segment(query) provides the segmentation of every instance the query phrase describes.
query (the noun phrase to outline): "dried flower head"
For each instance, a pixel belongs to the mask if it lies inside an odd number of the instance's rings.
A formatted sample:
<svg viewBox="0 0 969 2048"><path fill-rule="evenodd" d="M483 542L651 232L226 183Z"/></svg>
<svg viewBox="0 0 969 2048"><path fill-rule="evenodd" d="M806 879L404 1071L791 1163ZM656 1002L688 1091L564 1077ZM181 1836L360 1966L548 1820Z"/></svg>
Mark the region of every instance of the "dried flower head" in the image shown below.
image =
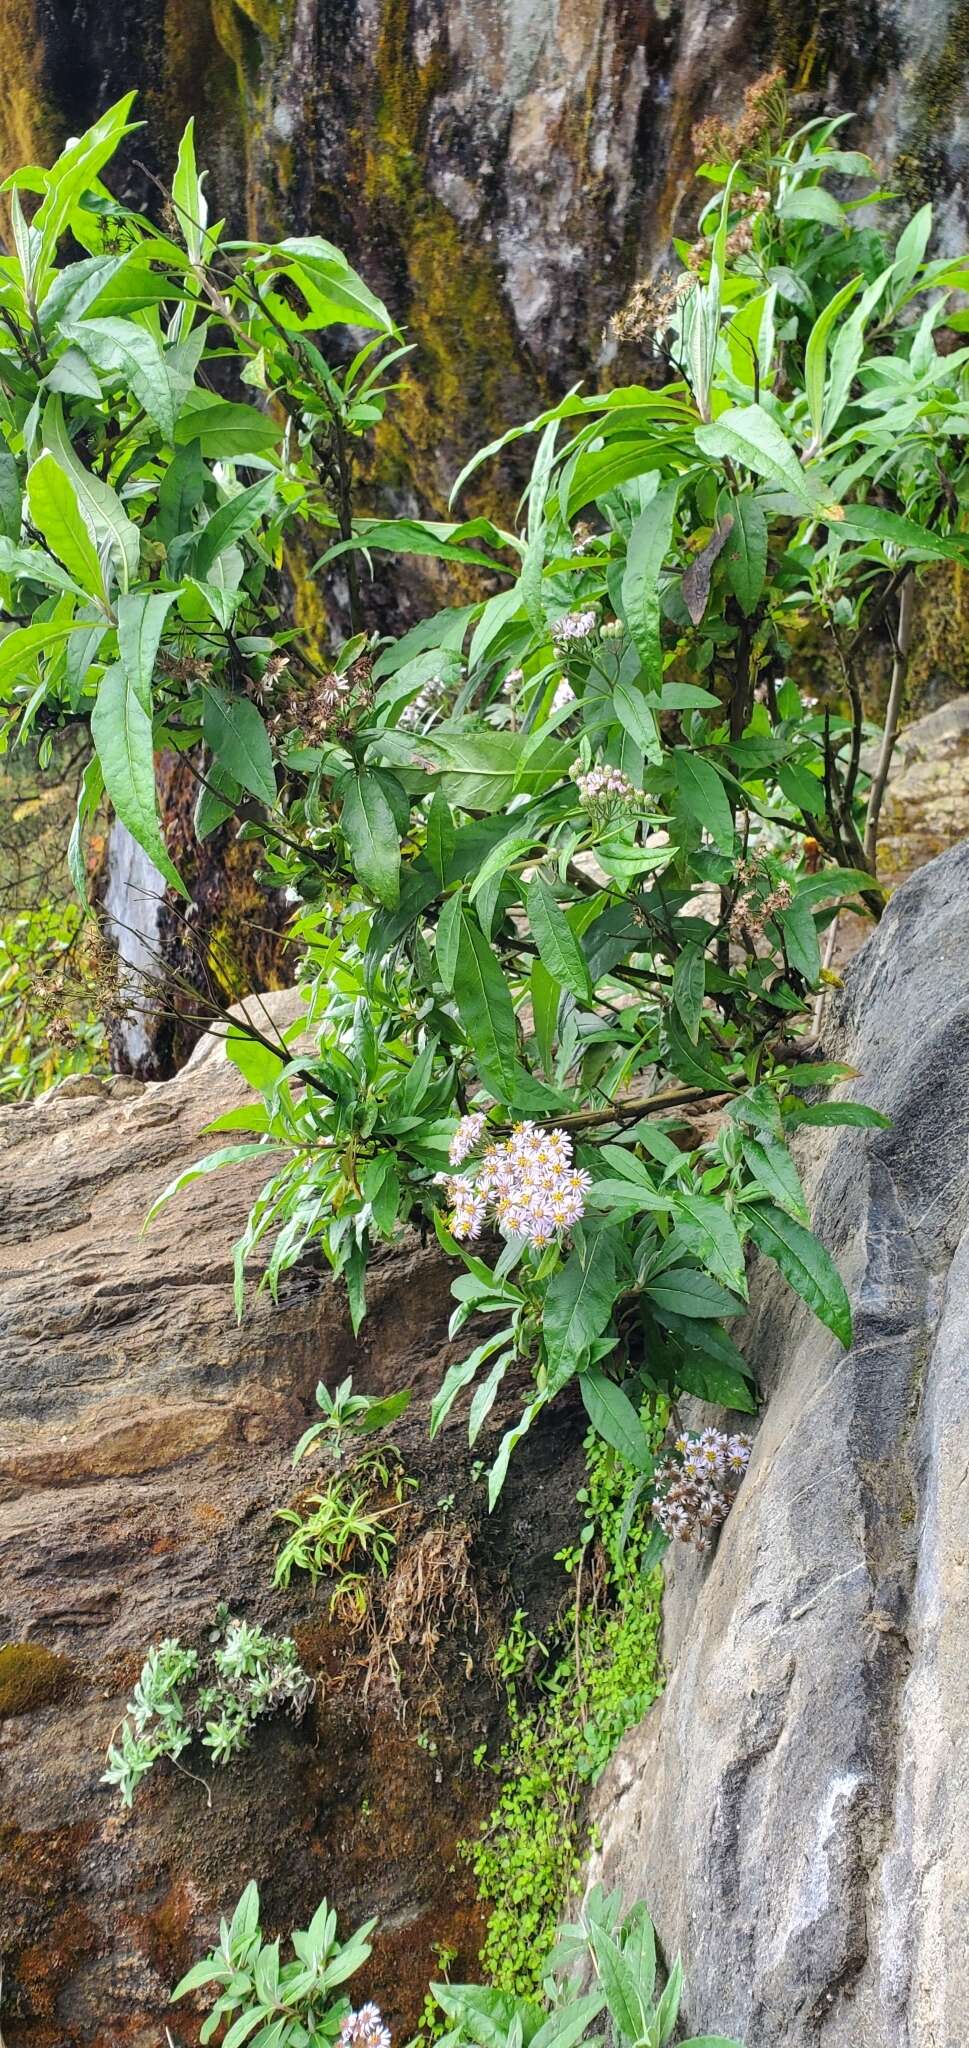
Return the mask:
<svg viewBox="0 0 969 2048"><path fill-rule="evenodd" d="M790 885L783 879L773 884L764 858L755 854L738 862L736 872L740 888L729 918L730 935L739 942L746 938L754 940L761 936L766 925L776 913L789 907L793 896Z"/></svg>
<svg viewBox="0 0 969 2048"><path fill-rule="evenodd" d="M666 1458L655 1469L652 1514L669 1539L686 1542L701 1552L709 1550L712 1532L722 1524L729 1512L749 1462L752 1440L744 1433L727 1434L711 1427L698 1434L685 1432L676 1438Z"/></svg>
<svg viewBox="0 0 969 2048"><path fill-rule="evenodd" d="M692 142L695 163L726 163L770 154L783 137L788 117L788 94L783 69L776 66L755 79L745 92L743 111L738 121L732 125L718 115L710 115L693 129Z"/></svg>
<svg viewBox="0 0 969 2048"><path fill-rule="evenodd" d="M654 279L643 278L636 281L625 304L612 318L610 329L619 341L660 342L670 325L685 291L690 288L691 280L665 270Z"/></svg>

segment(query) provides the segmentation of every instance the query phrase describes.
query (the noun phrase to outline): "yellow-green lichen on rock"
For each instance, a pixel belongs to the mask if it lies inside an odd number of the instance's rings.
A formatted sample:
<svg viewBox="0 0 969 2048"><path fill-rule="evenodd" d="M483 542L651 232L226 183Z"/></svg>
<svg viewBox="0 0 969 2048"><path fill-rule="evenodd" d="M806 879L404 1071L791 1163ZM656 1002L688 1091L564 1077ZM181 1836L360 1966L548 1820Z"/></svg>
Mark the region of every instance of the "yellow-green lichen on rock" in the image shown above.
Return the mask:
<svg viewBox="0 0 969 2048"><path fill-rule="evenodd" d="M50 1704L61 1698L74 1680L74 1670L69 1661L36 1642L26 1641L0 1645L0 1719L25 1713Z"/></svg>
<svg viewBox="0 0 969 2048"><path fill-rule="evenodd" d="M3 53L3 90L0 96L0 173L5 176L17 166L42 159L49 146L55 124L42 90L43 43L39 32L33 0L0 0L0 47Z"/></svg>

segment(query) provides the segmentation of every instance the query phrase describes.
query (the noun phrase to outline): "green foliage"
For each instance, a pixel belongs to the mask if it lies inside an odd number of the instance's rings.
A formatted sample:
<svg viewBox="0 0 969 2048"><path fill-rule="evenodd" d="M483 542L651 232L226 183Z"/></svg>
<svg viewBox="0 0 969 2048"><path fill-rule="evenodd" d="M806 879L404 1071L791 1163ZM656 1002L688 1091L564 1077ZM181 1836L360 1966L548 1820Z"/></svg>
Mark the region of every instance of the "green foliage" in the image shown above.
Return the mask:
<svg viewBox="0 0 969 2048"><path fill-rule="evenodd" d="M928 257L928 207L893 240L867 222L874 172L825 119L785 134L786 100L775 81L738 163L710 155L712 196L682 277L644 297L631 328L655 349L667 381L570 396L501 440L535 437L535 457L516 532L490 522L372 518L353 509L354 448L381 417L402 345L389 315L336 249L314 237L236 244L208 220L189 129L179 154L171 236L122 207L103 180L131 113L123 100L53 166L13 179L14 252L1 261L0 500L0 692L11 736L78 726L95 749L81 825L101 790L179 890L156 810L154 753L174 746L199 773L198 832L228 817L260 847L264 882L299 898L311 1048L239 1030L229 1050L262 1100L221 1122L252 1137L215 1151L179 1180L265 1154L270 1173L236 1253L236 1305L256 1254L271 1290L310 1245L345 1279L356 1330L372 1247L427 1219L467 1269L455 1282L455 1331L477 1313L502 1320L444 1382L434 1421L468 1388L473 1441L511 1364L530 1360L534 1386L490 1469L493 1501L521 1436L573 1375L584 1376L589 1413L646 1473L649 1455L628 1414L683 1387L749 1409L751 1376L723 1325L744 1308L748 1251L766 1253L841 1343L851 1336L845 1289L811 1231L787 1147L809 1091L841 1076L805 1063L823 941L842 903L881 908L874 861L880 782L866 773L861 683L868 649L925 563L965 560L969 350L940 340L968 267ZM475 597L386 642L375 632L359 578L381 555L415 552L460 565ZM330 660L286 623L285 556L316 551L348 581L353 636ZM819 637L842 696L818 709L789 675L806 620ZM703 1099L728 1105L719 1131L696 1142L683 1111ZM463 1249L489 1224L507 1239L497 1261ZM245 398L216 395L233 371Z"/></svg>
<svg viewBox="0 0 969 2048"><path fill-rule="evenodd" d="M407 1494L417 1483L406 1475L398 1452L392 1445L362 1451L345 1470L331 1474L320 1491L308 1492L295 1507L278 1510L276 1517L292 1530L278 1551L274 1569L274 1584L288 1587L293 1569L308 1572L313 1587L322 1576L334 1576L338 1582L330 1606L352 1591L361 1612L366 1611L365 1568L370 1566L386 1579L397 1544L396 1523Z"/></svg>
<svg viewBox="0 0 969 2048"><path fill-rule="evenodd" d="M373 1569L386 1579L397 1544L401 1508L418 1483L406 1474L400 1454L393 1442L354 1448L360 1438L378 1435L405 1412L411 1396L406 1390L384 1398L353 1394L350 1375L331 1393L321 1381L316 1387L316 1400L324 1419L307 1428L293 1452L294 1467L313 1448L322 1445L334 1468L319 1491L305 1493L294 1506L277 1511L276 1519L289 1524L291 1532L277 1552L273 1583L288 1587L293 1570L307 1571L314 1587L321 1576L336 1578L330 1609L342 1604L349 1616L367 1612L366 1570Z"/></svg>
<svg viewBox="0 0 969 2048"><path fill-rule="evenodd" d="M222 1987L198 2036L203 2045L213 2039L224 2024L223 2048L247 2041L255 2048L323 2048L338 2037L341 2022L349 2010L349 2001L339 1988L364 1965L371 1952L369 1937L376 1922L366 1922L345 1942L338 1941L336 1916L324 1898L307 1928L291 1933L293 1960L281 1964L279 1939L269 1944L263 1940L257 1885L251 1881L241 1895L230 1924L222 1920L218 1948L188 1971L172 1994L173 2001L209 1985Z"/></svg>
<svg viewBox="0 0 969 2048"><path fill-rule="evenodd" d="M355 1395L352 1390L352 1376L348 1376L332 1393L323 1382L317 1383L315 1398L324 1418L322 1422L311 1425L300 1439L293 1453L293 1464L298 1464L309 1449L323 1439L336 1457L342 1454L347 1439L355 1435L370 1435L381 1431L401 1417L409 1405L411 1396L408 1389L387 1397Z"/></svg>
<svg viewBox="0 0 969 2048"><path fill-rule="evenodd" d="M172 1638L150 1648L117 1739L110 1745L102 1782L118 1787L123 1805L130 1807L139 1782L161 1758L175 1763L197 1738L215 1765L226 1765L244 1750L258 1721L284 1709L299 1720L312 1698L313 1682L300 1665L293 1640L268 1636L258 1625L231 1618L226 1607L220 1605L210 1637L210 1654L204 1659Z"/></svg>
<svg viewBox="0 0 969 2048"><path fill-rule="evenodd" d="M620 2048L665 2048L676 2032L683 1980L682 1962L677 1956L661 1990L657 1985L657 1948L655 1931L645 1906L637 1905L622 1919L620 1892L607 1895L597 1885L585 1900L578 1923L564 1927L552 1960L552 1971L543 1984L544 2001L499 1987L442 1984L431 1987L452 2028L441 2037L449 2048L574 2048L576 2043L602 2040L591 2031L605 2013L609 2037ZM743 2048L738 2042L710 2035L691 2038L682 2048ZM582 1991L591 1978L595 1988Z"/></svg>
<svg viewBox="0 0 969 2048"><path fill-rule="evenodd" d="M0 1101L23 1101L70 1074L87 1071L104 1051L104 1032L97 1014L98 981L86 944L87 930L79 906L44 898L34 907L13 911L0 920Z"/></svg>
<svg viewBox="0 0 969 2048"><path fill-rule="evenodd" d="M659 1659L660 1574L642 1567L652 1533L648 1513L638 1515L631 1495L637 1476L592 1432L587 1440L589 1480L579 1499L586 1517L578 1548L562 1560L576 1580L574 1601L546 1644L537 1641L519 1612L495 1657L505 1692L510 1729L496 1766L502 1789L478 1840L464 1847L490 1915L481 1960L489 1981L503 1993L534 1997L543 1983L562 1911L578 1880L587 1844L580 1813L584 1791L598 1779L625 1732L641 1718L663 1685ZM651 1444L662 1433L658 1424L647 1429ZM538 1672L537 1694L529 1675Z"/></svg>

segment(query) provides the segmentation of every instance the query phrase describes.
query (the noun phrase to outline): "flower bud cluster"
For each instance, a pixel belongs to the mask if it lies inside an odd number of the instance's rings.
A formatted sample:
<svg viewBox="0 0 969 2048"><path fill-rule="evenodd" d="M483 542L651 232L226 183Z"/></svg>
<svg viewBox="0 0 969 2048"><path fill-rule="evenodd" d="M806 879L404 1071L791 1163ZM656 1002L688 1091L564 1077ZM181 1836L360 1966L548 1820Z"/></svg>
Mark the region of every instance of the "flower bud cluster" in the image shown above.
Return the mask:
<svg viewBox="0 0 969 2048"><path fill-rule="evenodd" d="M725 1520L747 1468L751 1450L751 1439L744 1433L727 1434L710 1427L700 1434L682 1433L675 1441L668 1455L655 1469L652 1514L668 1538L686 1542L702 1553L709 1550L713 1531Z"/></svg>
<svg viewBox="0 0 969 2048"><path fill-rule="evenodd" d="M451 1208L449 1227L459 1242L479 1235L490 1209L493 1220L505 1237L521 1236L536 1247L549 1243L556 1234L573 1226L583 1216L585 1195L592 1181L588 1173L574 1168L572 1140L562 1128L547 1130L527 1121L515 1127L510 1140L487 1148L474 1177L442 1175L437 1178L446 1188ZM459 1159L467 1157L465 1127L478 1121L473 1117L463 1118L452 1142L452 1164L459 1139Z"/></svg>
<svg viewBox="0 0 969 2048"><path fill-rule="evenodd" d="M570 774L576 785L581 801L588 809L604 814L623 808L636 809L643 801L643 793L634 786L624 772L614 767L598 765L585 769L578 759L570 768Z"/></svg>
<svg viewBox="0 0 969 2048"><path fill-rule="evenodd" d="M340 2048L391 2048L391 2034L376 2003L368 2002L357 2011L350 2011L344 2018L340 2027L339 2040Z"/></svg>
<svg viewBox="0 0 969 2048"><path fill-rule="evenodd" d="M597 624L597 614L594 609L589 608L576 612L566 614L555 621L552 627L552 636L554 640L561 642L586 639L595 631Z"/></svg>

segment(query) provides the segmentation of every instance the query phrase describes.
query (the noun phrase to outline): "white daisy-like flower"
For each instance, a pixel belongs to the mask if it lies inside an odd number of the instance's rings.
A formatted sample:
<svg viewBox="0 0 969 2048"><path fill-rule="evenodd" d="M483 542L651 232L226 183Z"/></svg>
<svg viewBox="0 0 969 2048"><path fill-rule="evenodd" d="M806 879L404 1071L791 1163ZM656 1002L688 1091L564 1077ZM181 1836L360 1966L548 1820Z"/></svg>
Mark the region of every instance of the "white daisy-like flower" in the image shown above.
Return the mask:
<svg viewBox="0 0 969 2048"><path fill-rule="evenodd" d="M591 1175L572 1166L572 1141L564 1129L545 1130L529 1121L517 1125L508 1141L488 1147L475 1176L438 1176L446 1185L452 1212L450 1228L458 1239L479 1234L490 1206L495 1223L506 1237L521 1236L537 1247L549 1243L558 1232L569 1229L582 1218ZM482 1133L476 1128L471 1149Z"/></svg>
<svg viewBox="0 0 969 2048"><path fill-rule="evenodd" d="M475 1112L464 1116L460 1119L449 1147L449 1158L451 1166L458 1166L474 1151L480 1140L484 1131L486 1119L483 1113Z"/></svg>

